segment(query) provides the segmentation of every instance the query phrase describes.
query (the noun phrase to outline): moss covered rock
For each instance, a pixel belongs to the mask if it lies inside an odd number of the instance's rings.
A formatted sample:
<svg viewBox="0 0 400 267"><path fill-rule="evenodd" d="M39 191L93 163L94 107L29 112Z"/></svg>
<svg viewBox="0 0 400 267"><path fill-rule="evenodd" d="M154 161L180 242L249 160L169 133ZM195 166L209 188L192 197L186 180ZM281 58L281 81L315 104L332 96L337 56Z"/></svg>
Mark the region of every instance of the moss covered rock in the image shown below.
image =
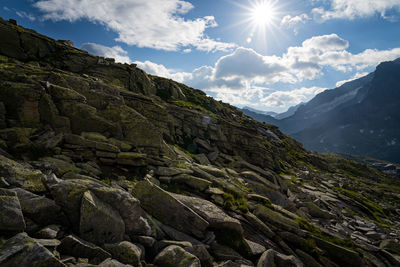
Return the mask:
<svg viewBox="0 0 400 267"><path fill-rule="evenodd" d="M62 263L48 250L33 239L29 237L26 233L20 233L6 241L0 249L0 265L5 267L24 266L46 266L63 267L67 266Z"/></svg>
<svg viewBox="0 0 400 267"><path fill-rule="evenodd" d="M142 256L142 252L140 248L134 244L130 242L126 241L124 241L114 244L106 244L105 247L106 250L111 253L112 257L116 259L122 263L129 264L135 267L140 267L142 266L141 261Z"/></svg>
<svg viewBox="0 0 400 267"><path fill-rule="evenodd" d="M162 222L168 225L186 233L190 234L203 239L205 230L210 224L190 208L184 204L173 195L148 181L142 181L137 183L133 191L134 196L139 199L143 208L151 215Z"/></svg>
<svg viewBox="0 0 400 267"><path fill-rule="evenodd" d="M172 245L171 245L162 250L156 257L154 260L154 264L158 266L173 267L199 267L201 266L200 261L198 258L188 252L187 252L182 248L178 246Z"/></svg>
<svg viewBox="0 0 400 267"><path fill-rule="evenodd" d="M80 222L79 224L80 236L87 240L96 244L113 243L122 241L125 231L125 225L119 213L110 206L99 199L94 194L87 190L83 195L80 211Z"/></svg>
<svg viewBox="0 0 400 267"><path fill-rule="evenodd" d="M5 189L0 189L0 231L19 232L24 231L25 227L25 223L20 204L19 200L15 192Z"/></svg>

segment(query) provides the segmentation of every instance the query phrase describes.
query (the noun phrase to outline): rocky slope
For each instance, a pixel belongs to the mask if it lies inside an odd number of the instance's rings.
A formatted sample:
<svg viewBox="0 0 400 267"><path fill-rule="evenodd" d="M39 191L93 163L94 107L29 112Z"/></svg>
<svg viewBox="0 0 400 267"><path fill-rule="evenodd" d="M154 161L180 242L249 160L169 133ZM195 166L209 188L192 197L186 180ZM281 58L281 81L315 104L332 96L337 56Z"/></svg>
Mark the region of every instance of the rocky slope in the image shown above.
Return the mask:
<svg viewBox="0 0 400 267"><path fill-rule="evenodd" d="M344 159L310 153L294 140L283 134L275 127L254 121L232 107L207 97L204 93L167 79L151 76L132 65L115 64L113 60L93 56L72 47L69 41L56 41L0 19L0 167L0 266L268 266L399 266L400 184L396 181L363 165Z"/></svg>

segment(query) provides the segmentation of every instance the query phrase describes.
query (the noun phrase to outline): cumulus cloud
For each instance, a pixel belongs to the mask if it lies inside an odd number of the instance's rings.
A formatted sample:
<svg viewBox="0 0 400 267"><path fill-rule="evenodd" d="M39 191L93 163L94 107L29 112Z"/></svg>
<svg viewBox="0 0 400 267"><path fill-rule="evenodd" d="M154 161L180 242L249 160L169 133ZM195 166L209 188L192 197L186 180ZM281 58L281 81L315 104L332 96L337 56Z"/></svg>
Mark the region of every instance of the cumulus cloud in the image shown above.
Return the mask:
<svg viewBox="0 0 400 267"><path fill-rule="evenodd" d="M119 46L109 47L94 43L86 43L81 46L81 49L85 50L91 54L108 58L114 58L116 62L122 63L126 63L130 64L131 62L127 52Z"/></svg>
<svg viewBox="0 0 400 267"><path fill-rule="evenodd" d="M224 56L219 59L215 65L215 79L228 79L235 78L239 77L243 79L269 79L273 79L273 77L278 75L283 72L287 70L285 66L281 64L279 57L266 57L259 54L252 49L240 47L231 54Z"/></svg>
<svg viewBox="0 0 400 267"><path fill-rule="evenodd" d="M347 72L357 71L357 75L352 78L355 79L366 74L363 70L370 67L374 67L384 61L394 60L400 56L400 48L396 48L385 50L368 49L355 54L348 51L349 43L334 33L329 35L315 36L306 40L299 46L289 47L285 53L279 56L265 56L252 49L240 47L229 54L221 57L211 66L202 66L190 72L182 72L169 69L162 65L148 61L142 62L136 62L139 67L152 74L173 79L198 89L211 93L218 99L237 105L250 105L254 107L254 103L262 103L266 106L284 110L291 106L308 100L325 89L319 87L303 88L292 90L281 90L277 91L272 89L273 85L279 82L288 84L288 89L298 82L315 79L324 75L328 67L338 71Z"/></svg>
<svg viewBox="0 0 400 267"><path fill-rule="evenodd" d="M137 66L145 71L150 74L159 76L172 79L178 82L184 83L186 81L191 79L192 75L191 73L181 72L175 72L165 67L164 65L151 62L152 61L139 62L141 61L136 61L133 63L137 64Z"/></svg>
<svg viewBox="0 0 400 267"><path fill-rule="evenodd" d="M389 12L396 12L400 11L400 1L396 0L330 0L330 8L326 9L322 7L314 8L312 11L314 18L318 20L323 21L331 19L351 19L369 17L378 14L383 18L391 18L386 14Z"/></svg>
<svg viewBox="0 0 400 267"><path fill-rule="evenodd" d="M99 23L116 32L118 35L117 41L123 42L129 45L165 50L175 51L192 47L204 51L227 51L235 47L235 44L221 42L209 38L204 34L207 28L217 27L217 23L213 16L207 16L200 18L192 19L186 19L182 16L194 8L191 3L183 0L121 0L117 1L101 0L39 0L33 5L44 13L44 19L74 21L85 19L95 23Z"/></svg>
<svg viewBox="0 0 400 267"><path fill-rule="evenodd" d="M283 17L280 23L280 25L289 29L293 29L296 34L297 34L299 26L304 24L311 19L307 14L303 13L303 14L295 16L287 15Z"/></svg>
<svg viewBox="0 0 400 267"><path fill-rule="evenodd" d="M327 88L316 87L312 87L308 88L302 87L303 88L286 91L276 91L261 99L260 98L260 102L269 107L278 108L283 108L296 105L304 102L308 101L316 95L326 90Z"/></svg>

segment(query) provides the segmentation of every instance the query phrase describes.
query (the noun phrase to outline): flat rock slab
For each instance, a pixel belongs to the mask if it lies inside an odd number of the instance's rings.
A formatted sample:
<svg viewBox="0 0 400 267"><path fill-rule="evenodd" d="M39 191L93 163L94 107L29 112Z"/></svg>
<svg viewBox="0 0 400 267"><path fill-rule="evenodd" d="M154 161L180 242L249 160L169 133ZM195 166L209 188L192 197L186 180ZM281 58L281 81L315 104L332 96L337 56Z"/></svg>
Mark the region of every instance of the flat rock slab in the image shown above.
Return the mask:
<svg viewBox="0 0 400 267"><path fill-rule="evenodd" d="M34 170L24 165L0 155L0 176L4 176L7 182L11 185L17 186L27 190L31 192L42 192L47 191L42 182L42 176L43 176L42 172L38 170Z"/></svg>
<svg viewBox="0 0 400 267"><path fill-rule="evenodd" d="M83 258L87 258L94 263L99 263L103 261L108 258L111 258L111 254L99 247L93 244L83 240L73 235L70 235L61 240L61 244L58 246L57 250L62 254Z"/></svg>
<svg viewBox="0 0 400 267"><path fill-rule="evenodd" d="M15 192L5 189L0 189L0 231L11 231L20 232L24 231L25 227L25 223L24 219L19 200Z"/></svg>
<svg viewBox="0 0 400 267"><path fill-rule="evenodd" d="M240 233L244 233L242 227L238 220L231 217L226 214L219 208L211 202L206 200L194 197L185 196L183 195L173 194L174 197L192 209L209 223L211 227L218 229L230 229Z"/></svg>
<svg viewBox="0 0 400 267"><path fill-rule="evenodd" d="M63 267L67 266L62 263L48 250L39 243L33 239L29 237L26 233L20 233L6 241L6 242L0 249L0 266L5 267L13 267L20 266L18 267L33 266L46 266Z"/></svg>
<svg viewBox="0 0 400 267"><path fill-rule="evenodd" d="M157 266L170 267L201 267L201 264L199 259L195 256L186 251L182 248L178 246L172 245L167 247L158 254L154 260L154 262Z"/></svg>
<svg viewBox="0 0 400 267"><path fill-rule="evenodd" d="M80 217L80 236L86 240L98 244L122 242L125 232L125 225L119 213L112 208L109 204L103 202L90 191L86 191L82 198Z"/></svg>
<svg viewBox="0 0 400 267"><path fill-rule="evenodd" d="M162 222L178 230L195 236L203 239L205 230L209 225L209 223L201 217L194 211L180 201L172 194L162 189L156 185L146 180L145 181L138 182L133 190L133 195L139 199L143 208L151 215Z"/></svg>

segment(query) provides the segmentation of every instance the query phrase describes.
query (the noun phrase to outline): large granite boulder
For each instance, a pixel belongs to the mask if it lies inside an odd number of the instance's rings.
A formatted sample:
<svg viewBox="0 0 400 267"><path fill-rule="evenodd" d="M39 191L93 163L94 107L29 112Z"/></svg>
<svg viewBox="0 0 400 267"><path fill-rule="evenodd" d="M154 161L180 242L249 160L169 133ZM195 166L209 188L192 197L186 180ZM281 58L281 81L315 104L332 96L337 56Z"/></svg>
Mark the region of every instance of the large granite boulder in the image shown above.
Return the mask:
<svg viewBox="0 0 400 267"><path fill-rule="evenodd" d="M41 266L63 267L67 266L62 263L48 250L25 233L20 233L11 238L4 243L0 248L0 266L9 267L13 267L18 266L18 267Z"/></svg>
<svg viewBox="0 0 400 267"><path fill-rule="evenodd" d="M174 245L171 245L162 250L156 257L154 260L154 264L157 266L170 267L201 267L201 264L199 259L195 256L186 251L182 248L178 246Z"/></svg>
<svg viewBox="0 0 400 267"><path fill-rule="evenodd" d="M24 231L25 227L25 223L19 200L15 192L5 189L0 189L0 231L15 232L20 232Z"/></svg>
<svg viewBox="0 0 400 267"><path fill-rule="evenodd" d="M16 188L11 190L16 192L21 205L22 213L38 224L43 226L52 224L65 222L65 216L62 211L60 206L57 205L54 200L49 199L44 196L40 196L32 193L21 188Z"/></svg>
<svg viewBox="0 0 400 267"><path fill-rule="evenodd" d="M2 155L0 155L0 176L3 176L7 182L11 185L17 186L29 191L34 192L43 192L46 190L42 182L42 178L43 174L38 170L34 170L29 166L21 164Z"/></svg>
<svg viewBox="0 0 400 267"><path fill-rule="evenodd" d="M60 245L56 248L61 254L68 255L76 257L85 258L89 259L92 263L99 263L106 259L111 257L111 254L99 247L91 243L81 239L77 236L69 235L62 239Z"/></svg>
<svg viewBox="0 0 400 267"><path fill-rule="evenodd" d="M86 240L98 244L122 242L125 232L125 225L119 213L108 204L103 202L90 191L86 191L83 195L81 204L80 215L80 225L79 223L80 236Z"/></svg>
<svg viewBox="0 0 400 267"><path fill-rule="evenodd" d="M152 216L164 223L178 230L195 236L200 238L204 238L204 232L209 225L210 224L194 211L179 200L172 194L162 189L156 185L146 180L137 183L133 191L134 196L139 199L143 208Z"/></svg>
<svg viewBox="0 0 400 267"><path fill-rule="evenodd" d="M112 244L105 244L105 248L107 251L111 253L112 257L116 259L120 262L122 263L129 264L135 267L141 267L142 250L136 245L127 241L121 241L123 242Z"/></svg>

